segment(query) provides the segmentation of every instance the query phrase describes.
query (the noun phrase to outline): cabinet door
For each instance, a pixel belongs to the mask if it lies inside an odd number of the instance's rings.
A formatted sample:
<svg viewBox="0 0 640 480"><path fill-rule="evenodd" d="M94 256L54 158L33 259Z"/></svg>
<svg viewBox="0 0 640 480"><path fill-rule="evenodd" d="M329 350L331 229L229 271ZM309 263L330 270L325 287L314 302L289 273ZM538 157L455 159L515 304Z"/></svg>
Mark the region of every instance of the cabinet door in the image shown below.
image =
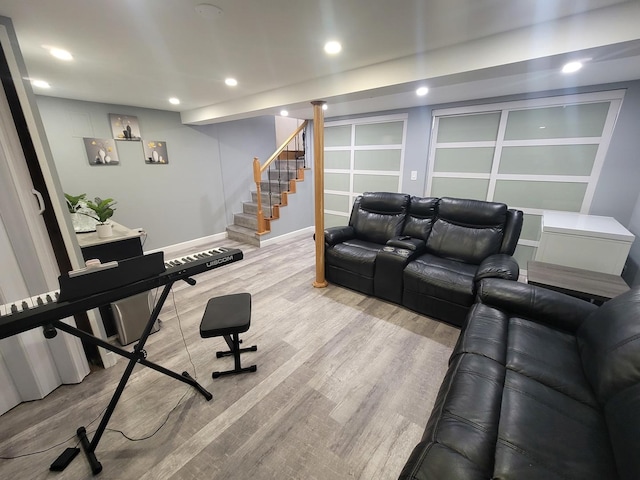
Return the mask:
<svg viewBox="0 0 640 480"><path fill-rule="evenodd" d="M543 232L535 260L538 261L616 275L620 275L624 266L630 247L630 243L596 237L560 234L560 233Z"/></svg>

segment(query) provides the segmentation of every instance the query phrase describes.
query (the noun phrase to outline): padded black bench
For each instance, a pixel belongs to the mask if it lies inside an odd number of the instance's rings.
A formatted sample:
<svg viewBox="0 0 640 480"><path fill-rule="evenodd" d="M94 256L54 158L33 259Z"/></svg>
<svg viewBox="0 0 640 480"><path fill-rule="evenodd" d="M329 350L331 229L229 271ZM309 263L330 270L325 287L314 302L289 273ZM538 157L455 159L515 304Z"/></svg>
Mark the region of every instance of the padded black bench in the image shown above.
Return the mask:
<svg viewBox="0 0 640 480"><path fill-rule="evenodd" d="M243 368L241 365L240 354L249 351L257 351L257 346L245 348L239 348L242 342L239 338L239 334L246 332L250 328L251 312L251 295L247 293L240 293L211 298L208 302L200 326L200 337L205 338L223 336L230 350L216 352L216 358L233 355L235 364L234 369L230 370L213 372L212 377L217 378L223 375L227 375L251 372L257 371L256 365Z"/></svg>

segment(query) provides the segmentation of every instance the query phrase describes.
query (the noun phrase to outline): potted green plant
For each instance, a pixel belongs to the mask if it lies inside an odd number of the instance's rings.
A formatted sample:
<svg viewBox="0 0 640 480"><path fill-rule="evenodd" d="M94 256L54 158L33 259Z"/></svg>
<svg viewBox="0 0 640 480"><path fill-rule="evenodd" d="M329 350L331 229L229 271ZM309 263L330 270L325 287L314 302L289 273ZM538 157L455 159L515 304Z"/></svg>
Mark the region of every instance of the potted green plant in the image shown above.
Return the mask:
<svg viewBox="0 0 640 480"><path fill-rule="evenodd" d="M76 196L64 193L68 210L70 214L73 227L76 233L82 233L95 231L96 221L92 214L91 210L87 208L86 199L86 194L84 193Z"/></svg>
<svg viewBox="0 0 640 480"><path fill-rule="evenodd" d="M102 238L108 237L112 235L112 229L111 225L106 223L109 218L111 218L115 210L113 207L116 203L112 198L103 199L96 197L94 201L89 200L86 202L89 209L93 210L94 216L98 221L96 228L99 237Z"/></svg>
<svg viewBox="0 0 640 480"><path fill-rule="evenodd" d="M66 200L68 209L71 214L77 213L78 209L82 206L80 202L84 202L86 197L86 193L77 196L73 196L66 193L64 193Z"/></svg>

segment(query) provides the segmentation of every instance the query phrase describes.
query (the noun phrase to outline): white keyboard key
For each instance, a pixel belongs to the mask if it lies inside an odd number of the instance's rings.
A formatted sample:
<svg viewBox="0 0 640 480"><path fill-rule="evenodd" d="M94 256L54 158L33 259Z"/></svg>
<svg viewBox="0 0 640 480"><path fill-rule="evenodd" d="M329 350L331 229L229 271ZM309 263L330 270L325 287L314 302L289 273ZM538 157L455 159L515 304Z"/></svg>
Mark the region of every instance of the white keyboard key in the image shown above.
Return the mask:
<svg viewBox="0 0 640 480"><path fill-rule="evenodd" d="M20 312L23 311L33 308L33 303L31 299L32 298L27 298L19 301L20 302L15 302Z"/></svg>
<svg viewBox="0 0 640 480"><path fill-rule="evenodd" d="M32 297L31 296L32 308L37 308L44 305L43 294L42 294Z"/></svg>

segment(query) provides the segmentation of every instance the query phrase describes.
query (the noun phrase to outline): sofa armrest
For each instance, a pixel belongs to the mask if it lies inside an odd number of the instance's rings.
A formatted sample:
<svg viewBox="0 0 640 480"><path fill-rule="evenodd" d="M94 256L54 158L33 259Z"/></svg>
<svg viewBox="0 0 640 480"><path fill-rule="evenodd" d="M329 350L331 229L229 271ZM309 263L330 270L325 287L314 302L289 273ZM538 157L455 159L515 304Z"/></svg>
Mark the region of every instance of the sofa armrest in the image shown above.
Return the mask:
<svg viewBox="0 0 640 480"><path fill-rule="evenodd" d="M484 259L481 263L477 271L474 279L476 282L485 278L500 278L508 280L518 280L519 274L519 266L512 256L505 254L494 254Z"/></svg>
<svg viewBox="0 0 640 480"><path fill-rule="evenodd" d="M351 226L337 226L324 229L325 244L332 246L345 241L355 238L355 229Z"/></svg>
<svg viewBox="0 0 640 480"><path fill-rule="evenodd" d="M488 278L480 281L476 297L477 302L489 305L519 316L556 328L574 333L590 313L597 309L597 306L585 301L562 293L536 286L497 278Z"/></svg>
<svg viewBox="0 0 640 480"><path fill-rule="evenodd" d="M397 236L387 241L386 245L389 246L402 249L409 250L413 253L420 253L425 250L426 246L426 242L424 240L407 236Z"/></svg>

